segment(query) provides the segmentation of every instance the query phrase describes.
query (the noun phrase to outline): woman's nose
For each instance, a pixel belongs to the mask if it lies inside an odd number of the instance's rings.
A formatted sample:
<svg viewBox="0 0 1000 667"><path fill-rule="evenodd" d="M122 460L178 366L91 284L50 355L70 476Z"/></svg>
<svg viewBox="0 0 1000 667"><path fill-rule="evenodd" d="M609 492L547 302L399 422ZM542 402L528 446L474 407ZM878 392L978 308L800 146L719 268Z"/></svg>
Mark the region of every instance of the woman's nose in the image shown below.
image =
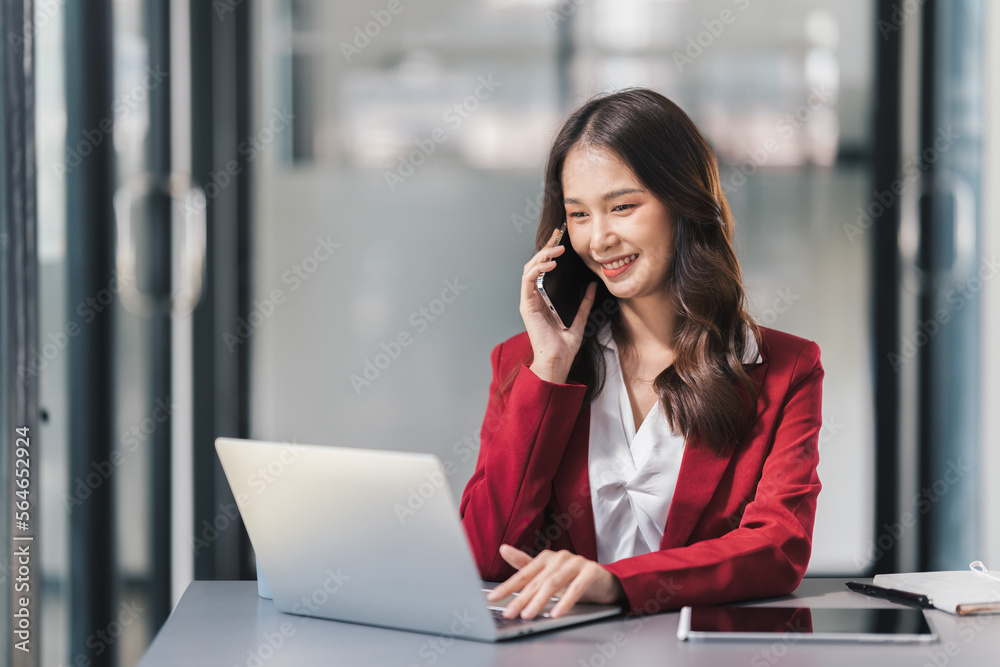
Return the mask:
<svg viewBox="0 0 1000 667"><path fill-rule="evenodd" d="M593 217L591 240L590 246L592 251L596 254L602 255L610 248L615 247L618 243L618 239L612 224L606 216L598 214Z"/></svg>

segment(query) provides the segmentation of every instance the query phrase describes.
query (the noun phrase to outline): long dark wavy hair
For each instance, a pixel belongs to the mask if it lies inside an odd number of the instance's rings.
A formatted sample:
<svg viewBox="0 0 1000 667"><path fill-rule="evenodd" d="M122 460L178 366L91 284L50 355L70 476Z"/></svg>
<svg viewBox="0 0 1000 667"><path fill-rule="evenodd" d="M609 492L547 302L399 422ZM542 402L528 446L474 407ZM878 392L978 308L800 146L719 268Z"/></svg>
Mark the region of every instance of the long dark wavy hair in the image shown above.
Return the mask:
<svg viewBox="0 0 1000 667"><path fill-rule="evenodd" d="M629 166L639 181L668 208L673 217L673 256L668 273L667 288L673 291L676 317L672 343L674 363L659 373L653 383L672 429L686 437L697 432L712 452L721 455L738 446L755 419L758 390L741 363L750 342L748 332L762 350L761 331L747 311L740 267L732 243L734 223L722 189L715 154L689 117L675 104L659 93L641 87L593 97L569 116L553 142L545 172L545 195L536 237L537 253L566 219L561 178L565 158L574 145L595 146L609 150ZM603 354L595 333L610 320L611 332L621 353L631 358L634 353L617 301L598 276L598 289L581 345L567 380L588 386L584 401L591 402L603 388L606 372ZM519 365L504 384L512 383Z"/></svg>

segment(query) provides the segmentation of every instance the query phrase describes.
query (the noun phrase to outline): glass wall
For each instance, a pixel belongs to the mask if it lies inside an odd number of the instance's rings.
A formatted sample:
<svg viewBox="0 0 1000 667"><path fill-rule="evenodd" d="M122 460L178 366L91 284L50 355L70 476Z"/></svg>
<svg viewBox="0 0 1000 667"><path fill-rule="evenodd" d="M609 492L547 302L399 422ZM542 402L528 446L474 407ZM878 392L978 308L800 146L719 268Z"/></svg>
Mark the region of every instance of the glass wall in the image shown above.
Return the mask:
<svg viewBox="0 0 1000 667"><path fill-rule="evenodd" d="M258 4L255 25L259 90L248 147L256 157L254 306L249 323L233 322L234 345L252 345L253 437L436 452L446 464L452 489L458 495L473 470L490 377L489 354L493 346L524 328L518 312L518 286L523 266L532 254L544 159L564 115L594 94L633 85L651 86L679 103L703 130L723 162L725 188L737 221L739 254L758 323L818 341L826 370L820 473L824 486L817 513L812 573L859 572L872 560L873 411L870 387L868 242L862 211L869 200L872 8L869 0L753 3L743 0L701 2L492 0L480 3L333 3L305 0L269 0Z"/></svg>
<svg viewBox="0 0 1000 667"><path fill-rule="evenodd" d="M69 476L68 417L68 338L75 329L68 325L66 242L66 171L79 166L66 149L66 85L64 72L65 10L61 5L37 3L35 21L37 170L39 238L38 246L39 278L39 356L28 363L28 370L38 377L40 416L39 422L40 460L39 480L41 538L44 548L40 550L42 588L41 665L53 665L68 660L71 571L69 532L73 506L65 501L75 492Z"/></svg>
<svg viewBox="0 0 1000 667"><path fill-rule="evenodd" d="M41 461L40 479L42 540L41 563L43 594L41 664L50 665L74 663L89 656L70 654L70 609L74 570L69 540L71 522L96 489L108 483L114 486L114 515L105 519L114 523L117 587L100 593L112 599L116 617L129 621L113 628L95 628L87 646L97 655L113 654L116 664L135 664L156 630L147 624L145 587L151 577L148 532L150 510L148 448L141 446L148 438L147 424L152 424L144 372L150 358L145 320L123 307L117 297L130 278L117 274L105 276L104 288L82 303L68 303L66 179L75 169L88 169L88 157L95 146L113 136L119 183L143 171L149 126L148 95L163 79L147 68L143 4L134 0L117 0L113 3L115 72L113 105L105 111L108 124L99 124L79 136L67 137L65 3L35 3L34 31L37 61L37 92L39 260L39 354L27 364L39 381ZM115 321L116 422L110 457L92 461L89 474L71 478L69 467L69 406L71 398L68 340L96 318L113 316Z"/></svg>

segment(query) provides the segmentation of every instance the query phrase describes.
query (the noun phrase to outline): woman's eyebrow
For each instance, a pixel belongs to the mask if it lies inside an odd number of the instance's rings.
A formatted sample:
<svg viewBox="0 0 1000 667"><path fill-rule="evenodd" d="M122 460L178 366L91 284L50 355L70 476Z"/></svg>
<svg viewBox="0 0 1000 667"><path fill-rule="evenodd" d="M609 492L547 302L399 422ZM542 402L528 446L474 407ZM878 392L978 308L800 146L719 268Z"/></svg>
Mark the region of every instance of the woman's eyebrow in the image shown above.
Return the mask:
<svg viewBox="0 0 1000 667"><path fill-rule="evenodd" d="M625 194L636 193L644 193L644 190L633 188L625 188L606 193L601 198L606 201ZM574 204L579 205L582 203L577 200L572 198L564 198L564 204Z"/></svg>

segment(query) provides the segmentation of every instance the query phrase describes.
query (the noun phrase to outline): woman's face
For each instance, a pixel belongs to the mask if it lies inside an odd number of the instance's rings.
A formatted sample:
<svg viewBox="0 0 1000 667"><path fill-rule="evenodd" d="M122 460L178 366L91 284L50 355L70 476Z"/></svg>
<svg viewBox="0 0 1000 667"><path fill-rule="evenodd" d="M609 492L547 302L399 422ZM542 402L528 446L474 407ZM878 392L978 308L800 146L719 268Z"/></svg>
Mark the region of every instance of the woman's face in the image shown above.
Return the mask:
<svg viewBox="0 0 1000 667"><path fill-rule="evenodd" d="M632 299L643 296L664 294L673 251L673 228L672 215L665 205L642 186L629 167L606 148L576 144L568 153L563 165L562 180L567 226L573 248L591 270L601 278L611 294L620 299Z"/></svg>

